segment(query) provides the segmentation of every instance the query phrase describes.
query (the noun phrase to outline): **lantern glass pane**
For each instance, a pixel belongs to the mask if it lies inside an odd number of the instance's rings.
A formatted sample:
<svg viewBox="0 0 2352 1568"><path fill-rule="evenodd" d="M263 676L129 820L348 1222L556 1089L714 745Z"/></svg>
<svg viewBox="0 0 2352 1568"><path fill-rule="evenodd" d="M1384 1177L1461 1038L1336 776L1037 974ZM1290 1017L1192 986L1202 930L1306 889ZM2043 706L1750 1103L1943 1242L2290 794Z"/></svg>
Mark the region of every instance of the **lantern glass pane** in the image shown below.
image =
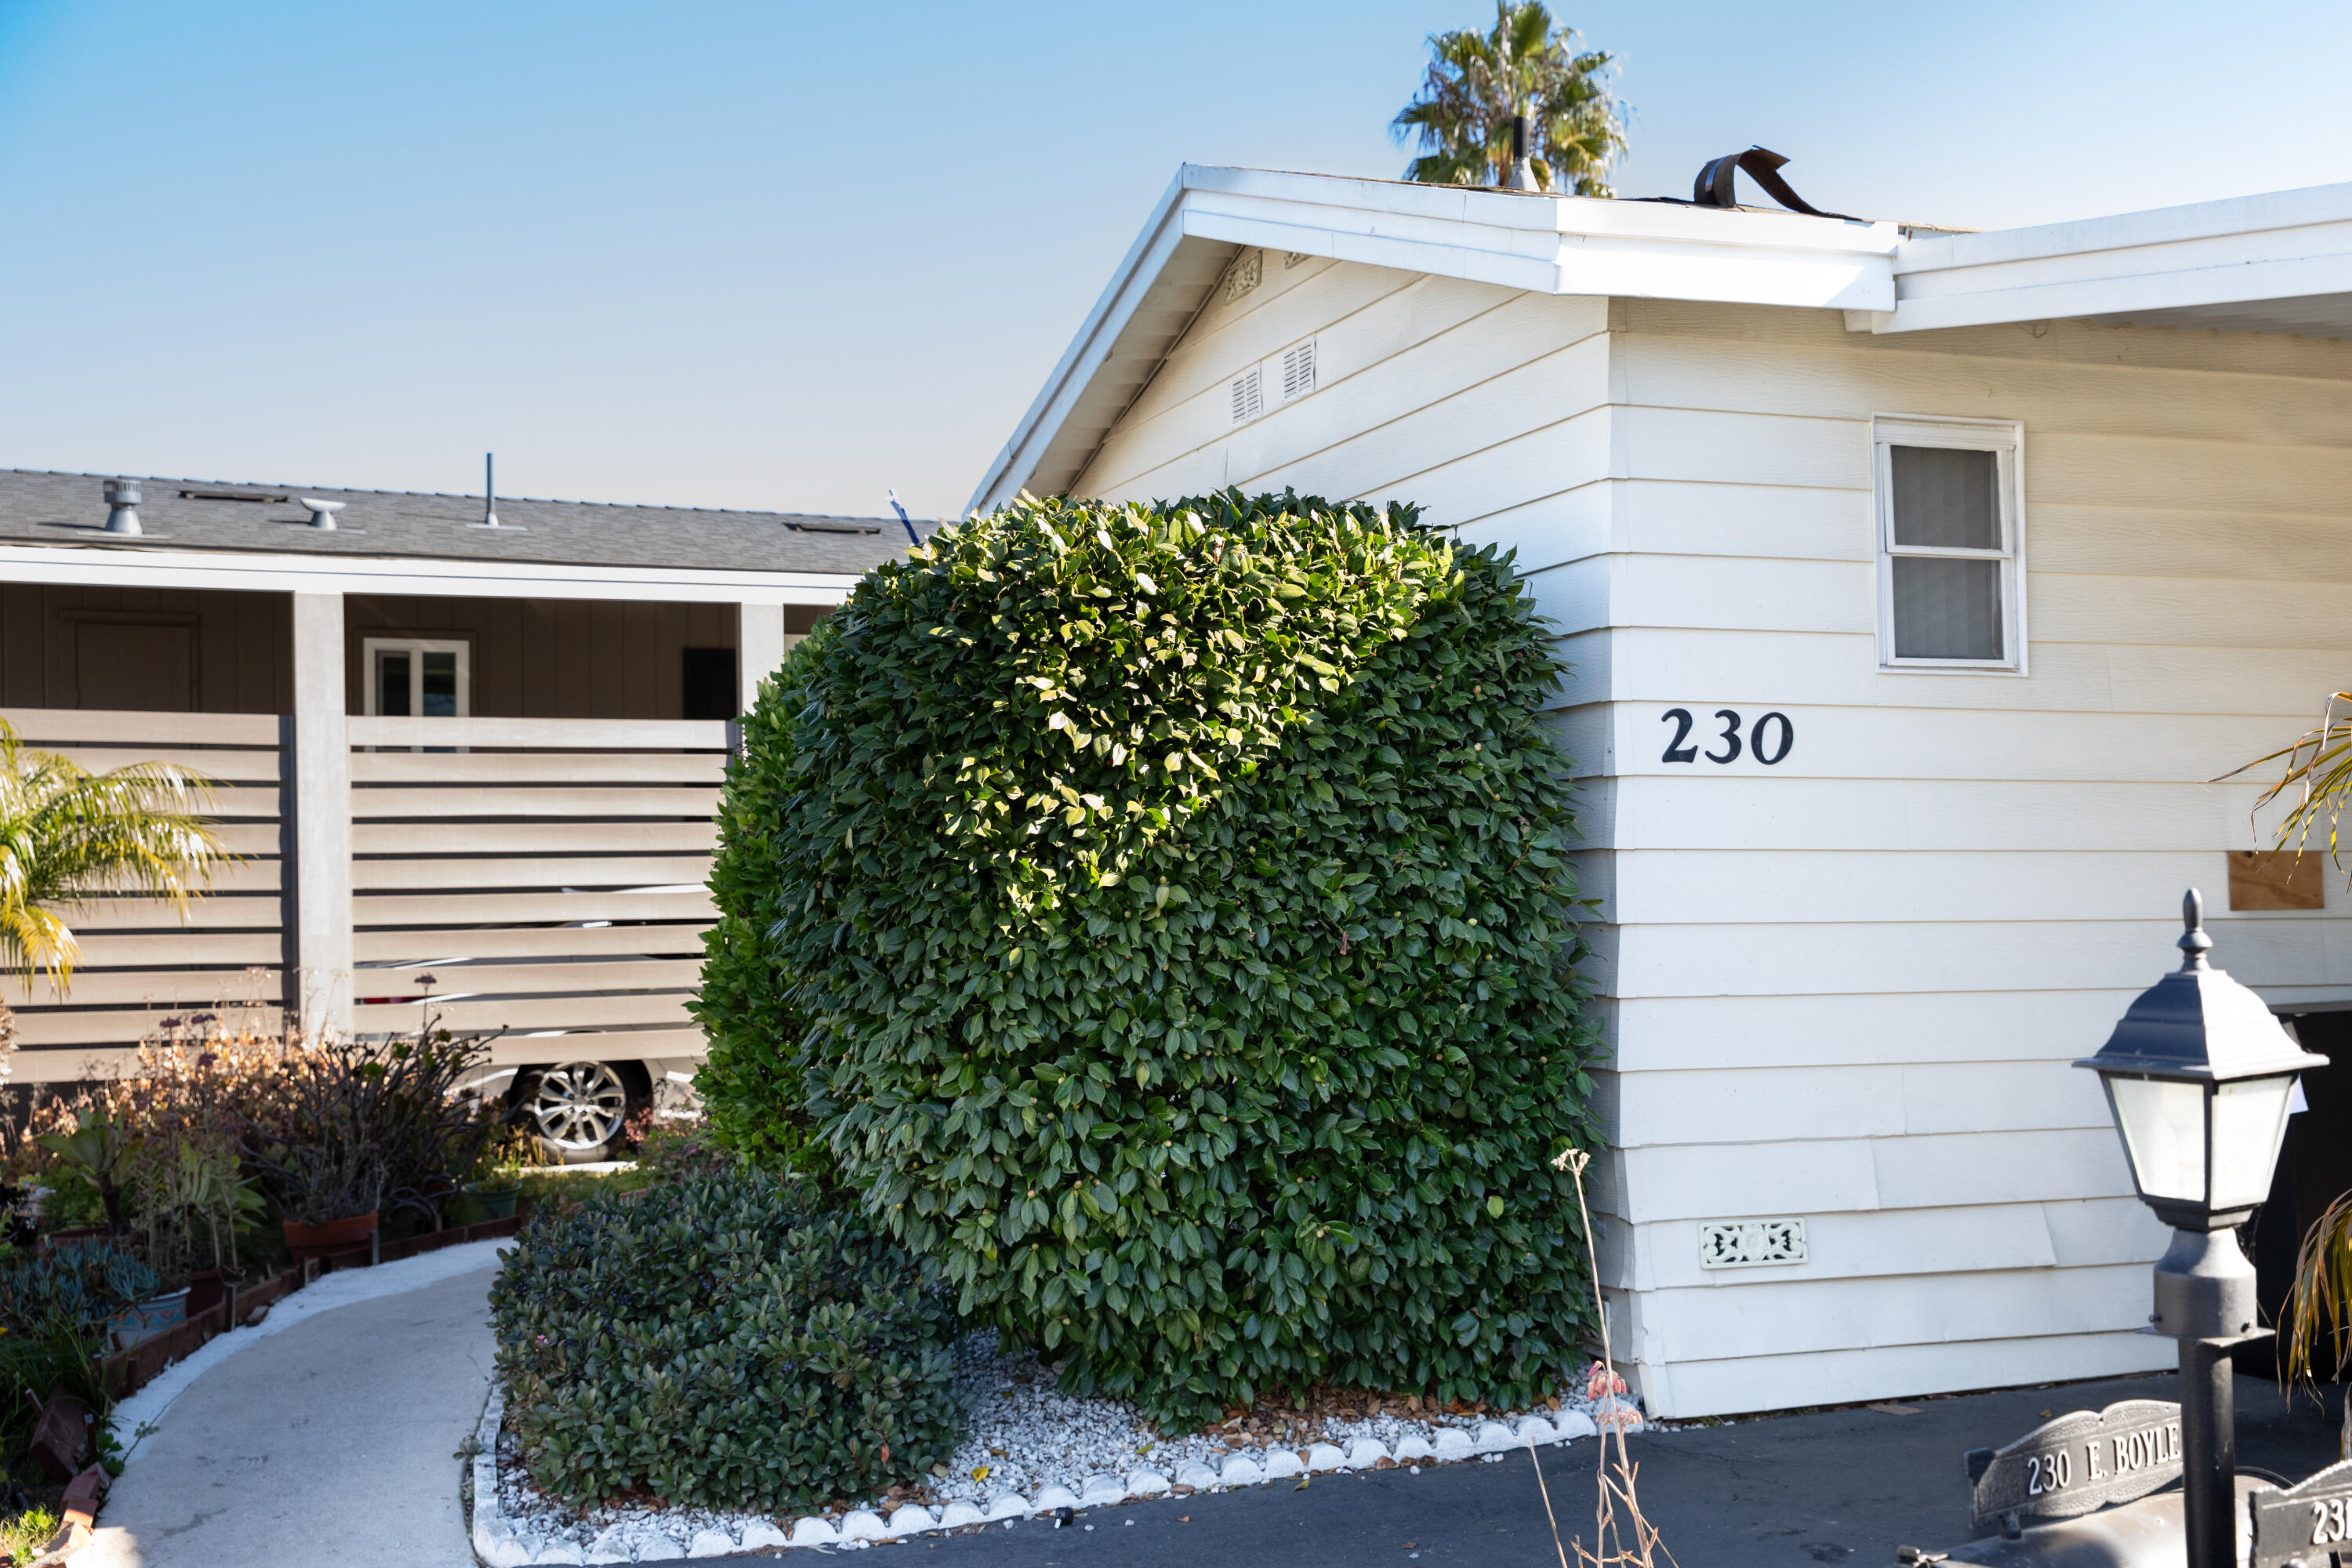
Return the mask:
<svg viewBox="0 0 2352 1568"><path fill-rule="evenodd" d="M2285 1076L2226 1082L2217 1087L2212 1110L2213 1165L2212 1206L2218 1210L2252 1206L2266 1200L2284 1132L2294 1077Z"/></svg>
<svg viewBox="0 0 2352 1568"><path fill-rule="evenodd" d="M2106 1079L2113 1106L2141 1193L2147 1197L2202 1203L2205 1197L2205 1136L2202 1086L2193 1082L2113 1076Z"/></svg>

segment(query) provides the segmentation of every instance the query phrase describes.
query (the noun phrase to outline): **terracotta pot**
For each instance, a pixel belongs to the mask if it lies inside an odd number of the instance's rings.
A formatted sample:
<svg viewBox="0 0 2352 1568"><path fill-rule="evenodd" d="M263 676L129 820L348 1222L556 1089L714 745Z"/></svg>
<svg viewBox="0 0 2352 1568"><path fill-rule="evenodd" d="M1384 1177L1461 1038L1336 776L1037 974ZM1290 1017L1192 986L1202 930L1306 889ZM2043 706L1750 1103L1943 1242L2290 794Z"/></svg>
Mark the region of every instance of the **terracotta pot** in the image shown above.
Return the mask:
<svg viewBox="0 0 2352 1568"><path fill-rule="evenodd" d="M310 1259L352 1249L365 1243L378 1229L378 1214L373 1213L311 1225L289 1220L282 1222L285 1237L296 1265Z"/></svg>
<svg viewBox="0 0 2352 1568"><path fill-rule="evenodd" d="M186 1314L192 1318L220 1303L226 1297L222 1272L218 1268L191 1271L186 1303Z"/></svg>

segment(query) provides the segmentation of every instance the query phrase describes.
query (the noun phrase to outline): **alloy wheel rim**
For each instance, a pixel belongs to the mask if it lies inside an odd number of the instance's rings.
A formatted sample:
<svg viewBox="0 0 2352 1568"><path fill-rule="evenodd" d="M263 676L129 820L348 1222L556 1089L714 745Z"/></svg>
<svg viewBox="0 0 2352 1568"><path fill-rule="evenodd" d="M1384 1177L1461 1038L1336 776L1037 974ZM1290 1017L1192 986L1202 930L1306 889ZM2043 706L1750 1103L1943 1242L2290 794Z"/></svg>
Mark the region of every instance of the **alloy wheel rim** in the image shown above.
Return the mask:
<svg viewBox="0 0 2352 1568"><path fill-rule="evenodd" d="M573 1062L552 1067L541 1073L531 1113L543 1139L567 1150L589 1150L608 1142L619 1131L625 1115L626 1089L616 1071L608 1063Z"/></svg>

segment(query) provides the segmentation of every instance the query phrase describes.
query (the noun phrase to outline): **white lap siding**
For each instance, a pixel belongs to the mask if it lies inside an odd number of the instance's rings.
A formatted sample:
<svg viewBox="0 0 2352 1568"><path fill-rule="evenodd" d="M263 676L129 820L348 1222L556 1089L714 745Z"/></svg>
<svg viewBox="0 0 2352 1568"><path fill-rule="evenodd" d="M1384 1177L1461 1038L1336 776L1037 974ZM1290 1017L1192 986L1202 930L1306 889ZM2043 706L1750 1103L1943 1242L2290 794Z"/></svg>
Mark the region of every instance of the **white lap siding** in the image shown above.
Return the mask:
<svg viewBox="0 0 2352 1568"><path fill-rule="evenodd" d="M2127 1000L2169 964L2179 889L2207 889L2219 961L2275 1001L2352 995L2352 939L2338 877L2322 913L2229 913L2223 850L2253 847L2252 784L2209 782L2299 733L2352 668L2352 352L2335 342L2066 323L1873 339L1817 312L1617 301L1610 324L1612 459L1591 559L1566 567L1570 654L1607 675L1565 718L1572 750L1591 771L1587 860L1605 925L1593 973L1611 1014L1607 1276L1621 1345L1659 1415L1731 1413L2166 1366L2172 1347L2141 1334L2161 1232L2136 1201L2095 1083L2064 1064L2095 1049ZM1878 673L1869 421L1874 413L2022 421L2030 675ZM1716 710L1788 714L1797 738L1778 765L1663 763L1669 708L1689 708L1701 749L1717 745ZM1807 1262L1717 1271L1699 1268L1700 1221L1804 1215Z"/></svg>
<svg viewBox="0 0 2352 1568"><path fill-rule="evenodd" d="M2169 965L2179 889L2204 886L2220 962L2276 1002L2352 997L2352 932L2338 877L2321 913L2230 913L2223 851L2254 846L2252 782L2209 782L2299 733L2352 665L2352 352L2336 342L2063 322L1883 337L1847 331L1839 312L1558 297L1265 252L1257 288L1211 300L1073 487L1080 493L1149 499L1234 485L1423 502L1433 521L1514 548L1571 665L1558 719L1583 780L1581 873L1597 909L1590 973L1608 1024L1607 1160L1594 1170L1617 1347L1659 1415L1698 1415L2090 1375L2168 1365L2170 1345L2140 1334L2161 1233L2135 1199L2095 1081L2063 1065L2095 1049L2127 1000ZM2021 421L2030 674L1879 673L1869 422L1874 413ZM1671 707L1693 712L1692 743L1718 747L1717 710L1787 715L1795 741L1778 764L1662 762ZM1808 1222L1805 1263L1702 1270L1700 1222L1795 1215ZM1318 389L1236 425L1232 379L1312 336Z"/></svg>

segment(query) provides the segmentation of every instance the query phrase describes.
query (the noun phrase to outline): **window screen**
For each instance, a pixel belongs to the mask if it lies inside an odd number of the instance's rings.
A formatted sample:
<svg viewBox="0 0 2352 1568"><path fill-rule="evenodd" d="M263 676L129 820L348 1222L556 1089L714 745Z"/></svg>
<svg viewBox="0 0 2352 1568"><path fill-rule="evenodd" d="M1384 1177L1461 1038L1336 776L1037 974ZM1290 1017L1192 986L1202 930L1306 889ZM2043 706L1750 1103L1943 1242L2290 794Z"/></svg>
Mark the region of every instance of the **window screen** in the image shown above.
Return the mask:
<svg viewBox="0 0 2352 1568"><path fill-rule="evenodd" d="M1883 418L1877 427L1882 660L1896 663L1951 664L2016 668L2021 663L2021 592L2016 549L2018 426L1973 420L1936 421Z"/></svg>

